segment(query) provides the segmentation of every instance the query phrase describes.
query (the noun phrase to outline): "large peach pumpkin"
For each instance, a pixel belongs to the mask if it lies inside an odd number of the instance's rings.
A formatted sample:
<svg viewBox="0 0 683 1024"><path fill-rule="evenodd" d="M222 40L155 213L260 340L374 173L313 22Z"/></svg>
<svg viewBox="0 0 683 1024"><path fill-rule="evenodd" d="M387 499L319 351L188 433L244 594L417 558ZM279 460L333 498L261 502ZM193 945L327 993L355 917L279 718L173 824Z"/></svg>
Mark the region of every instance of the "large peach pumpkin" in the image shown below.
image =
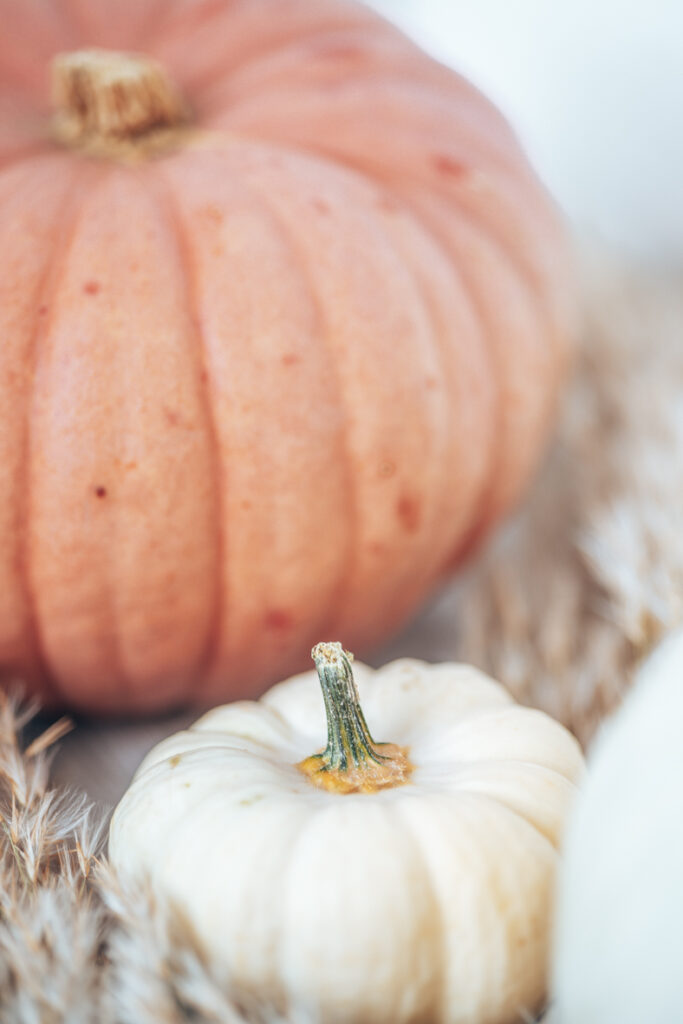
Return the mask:
<svg viewBox="0 0 683 1024"><path fill-rule="evenodd" d="M360 652L397 627L443 574L514 503L538 459L561 379L573 311L565 243L557 217L500 114L467 82L425 56L395 29L364 7L338 0L0 0L0 617L0 662L4 676L20 674L44 698L92 709L143 709L247 694L301 664L316 637L333 633ZM52 85L61 114L50 114L49 68L55 54L91 48L145 51L158 65L95 52L58 60Z"/></svg>

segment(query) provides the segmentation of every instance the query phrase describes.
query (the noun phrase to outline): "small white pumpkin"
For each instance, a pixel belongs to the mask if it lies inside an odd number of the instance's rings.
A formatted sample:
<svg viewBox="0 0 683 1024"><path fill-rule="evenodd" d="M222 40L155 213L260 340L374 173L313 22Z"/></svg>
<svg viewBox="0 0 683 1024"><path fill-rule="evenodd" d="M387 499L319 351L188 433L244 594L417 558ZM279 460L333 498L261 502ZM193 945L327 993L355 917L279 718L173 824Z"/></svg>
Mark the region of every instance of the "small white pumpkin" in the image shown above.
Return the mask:
<svg viewBox="0 0 683 1024"><path fill-rule="evenodd" d="M322 754L310 756L324 738L325 718L314 671L275 686L258 702L240 702L210 711L191 728L162 742L148 755L115 813L110 833L110 857L122 876L145 876L186 915L226 985L285 1014L297 1013L312 1021L385 1024L430 1020L434 1024L505 1024L538 1007L544 995L553 887L562 827L584 761L577 743L564 728L540 712L518 706L500 686L469 666L400 660L377 671L357 664L356 673L372 733L401 744L375 743L361 710L349 658L338 644L319 644L313 652L325 702L329 743Z"/></svg>
<svg viewBox="0 0 683 1024"><path fill-rule="evenodd" d="M588 778L568 824L564 863L559 875L559 897L554 958L555 1024L673 1024L683 1019L683 699L683 629L666 640L642 666L636 685L617 714L606 724L590 752Z"/></svg>

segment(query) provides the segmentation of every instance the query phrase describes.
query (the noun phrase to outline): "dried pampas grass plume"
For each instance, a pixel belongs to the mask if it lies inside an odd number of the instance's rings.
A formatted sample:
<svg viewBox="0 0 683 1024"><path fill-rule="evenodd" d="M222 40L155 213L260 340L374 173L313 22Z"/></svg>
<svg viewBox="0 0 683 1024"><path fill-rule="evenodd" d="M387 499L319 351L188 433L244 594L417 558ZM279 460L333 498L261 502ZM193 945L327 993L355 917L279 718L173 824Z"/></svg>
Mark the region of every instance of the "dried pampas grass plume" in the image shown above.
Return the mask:
<svg viewBox="0 0 683 1024"><path fill-rule="evenodd" d="M67 1020L67 1011L74 1010L70 1020L95 1023L103 979L97 965L106 929L103 909L91 883L94 864L102 844L103 822L84 797L49 789L49 748L70 726L62 719L22 751L18 736L37 711L33 705L22 708L16 698L0 693L0 1019L8 1024L50 1024Z"/></svg>
<svg viewBox="0 0 683 1024"><path fill-rule="evenodd" d="M182 1024L242 1024L251 1019L276 1024L266 1009L256 1017L258 1008L240 1008L214 980L187 924L168 908L159 906L150 888L125 889L102 855L106 815L92 806L83 795L49 788L49 761L52 745L69 727L65 720L56 723L22 750L19 735L36 713L35 705L22 707L18 700L0 693L0 1020L5 1024Z"/></svg>
<svg viewBox="0 0 683 1024"><path fill-rule="evenodd" d="M657 639L683 622L683 293L678 282L618 271L591 260L585 268L587 321L577 375L568 394L557 442L526 506L473 569L454 600L461 658L479 665L510 688L518 699L544 709L570 727L585 744L603 717L616 706L631 683L639 661Z"/></svg>

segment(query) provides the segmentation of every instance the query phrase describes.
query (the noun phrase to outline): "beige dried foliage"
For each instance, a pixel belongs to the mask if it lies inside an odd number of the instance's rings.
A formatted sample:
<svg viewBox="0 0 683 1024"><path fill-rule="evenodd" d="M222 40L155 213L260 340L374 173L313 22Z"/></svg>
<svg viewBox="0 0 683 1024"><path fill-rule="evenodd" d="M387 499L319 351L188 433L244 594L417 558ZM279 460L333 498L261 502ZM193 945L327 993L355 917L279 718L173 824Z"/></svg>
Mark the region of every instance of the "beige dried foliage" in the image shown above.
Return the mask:
<svg viewBox="0 0 683 1024"><path fill-rule="evenodd" d="M56 1024L67 1019L77 1024L98 1021L97 1009L103 976L97 967L105 929L101 904L92 890L91 871L102 841L103 822L84 797L49 789L48 749L52 741L66 731L66 721L56 723L22 753L17 736L35 714L35 706L21 708L15 698L0 693L0 1019L8 1024Z"/></svg>
<svg viewBox="0 0 683 1024"><path fill-rule="evenodd" d="M586 266L586 329L575 378L568 394L556 444L526 506L478 562L459 591L456 607L461 657L480 666L507 685L519 700L544 709L564 722L586 743L605 714L614 708L630 684L638 662L661 635L683 622L683 292L678 281L624 272L592 260Z"/></svg>
<svg viewBox="0 0 683 1024"><path fill-rule="evenodd" d="M49 788L49 747L66 730L66 723L56 723L22 750L19 735L37 711L0 692L0 1020L5 1024L211 1024L245 1024L245 1020L275 1022L266 1010L257 1016L258 1008L241 1008L215 981L188 925L169 909L157 904L150 886L133 890L122 886L101 854L107 817L79 794Z"/></svg>

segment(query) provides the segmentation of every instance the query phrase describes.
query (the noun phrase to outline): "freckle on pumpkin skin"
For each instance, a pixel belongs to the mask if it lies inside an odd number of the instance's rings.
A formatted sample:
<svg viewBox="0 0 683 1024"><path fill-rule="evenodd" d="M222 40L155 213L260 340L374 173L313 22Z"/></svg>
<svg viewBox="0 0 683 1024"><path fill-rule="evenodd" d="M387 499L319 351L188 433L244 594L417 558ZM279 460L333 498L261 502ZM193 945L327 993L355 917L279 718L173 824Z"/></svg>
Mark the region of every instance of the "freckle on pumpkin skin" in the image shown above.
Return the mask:
<svg viewBox="0 0 683 1024"><path fill-rule="evenodd" d="M419 528L421 516L420 504L416 498L410 495L403 495L398 501L396 505L396 514L407 532L414 532Z"/></svg>
<svg viewBox="0 0 683 1024"><path fill-rule="evenodd" d="M217 224L223 223L223 213L219 207L213 204L207 204L200 212L209 220Z"/></svg>
<svg viewBox="0 0 683 1024"><path fill-rule="evenodd" d="M466 165L447 154L438 154L433 154L432 161L433 166L439 174L456 179L461 179L466 177L470 170Z"/></svg>
<svg viewBox="0 0 683 1024"><path fill-rule="evenodd" d="M377 200L377 208L386 213L397 213L401 208L400 204L397 199L385 194L386 195L380 195Z"/></svg>
<svg viewBox="0 0 683 1024"><path fill-rule="evenodd" d="M180 417L178 413L174 410L164 405L163 410L167 422L172 426L178 426L180 423Z"/></svg>
<svg viewBox="0 0 683 1024"><path fill-rule="evenodd" d="M385 459L380 462L378 468L378 476L385 478L391 478L396 473L396 464L390 459Z"/></svg>
<svg viewBox="0 0 683 1024"><path fill-rule="evenodd" d="M290 628L293 624L293 619L289 612L283 609L271 609L264 615L264 623L266 627L275 630L282 630Z"/></svg>
<svg viewBox="0 0 683 1024"><path fill-rule="evenodd" d="M247 807L257 803L264 799L263 794L254 794L253 796L245 798L239 801L240 806Z"/></svg>

